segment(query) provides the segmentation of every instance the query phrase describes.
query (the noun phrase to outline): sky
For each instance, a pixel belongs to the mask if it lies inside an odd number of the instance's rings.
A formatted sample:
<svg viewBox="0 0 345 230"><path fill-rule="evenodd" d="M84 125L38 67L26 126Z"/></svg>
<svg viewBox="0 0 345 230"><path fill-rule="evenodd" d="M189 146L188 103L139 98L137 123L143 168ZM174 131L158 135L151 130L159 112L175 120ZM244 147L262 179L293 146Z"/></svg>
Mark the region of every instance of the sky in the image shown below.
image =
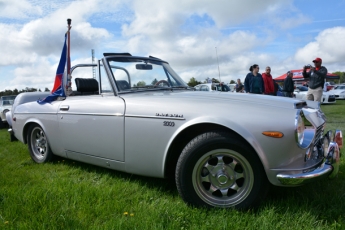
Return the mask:
<svg viewBox="0 0 345 230"><path fill-rule="evenodd" d="M243 81L251 65L258 64L262 73L267 65L271 67L273 78L280 76L289 70L300 69L318 57L323 58L323 65L331 72L340 71L345 72L345 0L240 0L144 0L83 0L79 1L59 0L0 0L0 90L34 88L43 90L47 88L52 89L67 27L67 18L72 18L71 41L71 65L92 63L91 50L95 50L95 59L101 59L104 53L128 52L135 56L154 56L167 61L178 74L187 82L193 77L200 82L208 78L215 78L226 83L239 78Z"/></svg>

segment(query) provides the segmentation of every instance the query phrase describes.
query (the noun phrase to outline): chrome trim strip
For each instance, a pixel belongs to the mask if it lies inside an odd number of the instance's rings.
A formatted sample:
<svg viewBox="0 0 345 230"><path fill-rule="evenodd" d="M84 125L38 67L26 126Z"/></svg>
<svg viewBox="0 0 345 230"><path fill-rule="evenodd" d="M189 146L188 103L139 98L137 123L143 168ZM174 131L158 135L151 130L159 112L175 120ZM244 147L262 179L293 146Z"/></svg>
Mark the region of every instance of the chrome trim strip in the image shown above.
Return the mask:
<svg viewBox="0 0 345 230"><path fill-rule="evenodd" d="M125 115L121 113L110 114L102 113L79 113L67 112L61 111L63 112L55 113L41 113L37 112L33 113L17 113L14 115L23 114L41 114L58 115L67 115L65 114L72 115L81 115L98 116L118 116L120 117Z"/></svg>
<svg viewBox="0 0 345 230"><path fill-rule="evenodd" d="M156 119L174 120L186 120L185 118L175 117L169 117L155 116L139 115L134 115L128 114L124 116L126 117L137 118L141 118Z"/></svg>
<svg viewBox="0 0 345 230"><path fill-rule="evenodd" d="M55 112L34 112L36 113L28 112L19 112L21 113L16 112L14 115L29 114L44 114L57 115L57 113Z"/></svg>
<svg viewBox="0 0 345 230"><path fill-rule="evenodd" d="M62 112L58 114L61 115L79 115L94 116L111 116L122 117L125 115L121 113L110 114L102 113L80 113L66 112Z"/></svg>

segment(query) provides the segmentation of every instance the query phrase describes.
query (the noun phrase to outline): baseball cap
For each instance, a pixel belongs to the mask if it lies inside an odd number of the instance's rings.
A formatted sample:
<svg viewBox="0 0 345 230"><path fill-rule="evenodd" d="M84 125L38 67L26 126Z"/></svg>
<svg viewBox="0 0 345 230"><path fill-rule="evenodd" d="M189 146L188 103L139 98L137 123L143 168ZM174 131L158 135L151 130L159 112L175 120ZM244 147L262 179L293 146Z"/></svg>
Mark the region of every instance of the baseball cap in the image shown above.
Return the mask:
<svg viewBox="0 0 345 230"><path fill-rule="evenodd" d="M316 58L314 58L316 59L312 61L314 62L322 62L322 59L318 57Z"/></svg>

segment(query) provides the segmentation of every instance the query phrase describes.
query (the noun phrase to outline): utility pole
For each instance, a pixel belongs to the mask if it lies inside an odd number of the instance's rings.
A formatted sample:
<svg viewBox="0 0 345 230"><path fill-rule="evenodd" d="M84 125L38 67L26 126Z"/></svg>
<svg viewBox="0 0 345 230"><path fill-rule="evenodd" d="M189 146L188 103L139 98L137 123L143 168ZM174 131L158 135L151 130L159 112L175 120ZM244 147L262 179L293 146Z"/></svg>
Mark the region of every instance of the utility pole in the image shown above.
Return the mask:
<svg viewBox="0 0 345 230"><path fill-rule="evenodd" d="M220 83L222 82L221 79L220 75L220 71L219 64L217 51L217 47L215 47L216 51L217 60L218 66L219 77Z"/></svg>
<svg viewBox="0 0 345 230"><path fill-rule="evenodd" d="M94 80L96 77L96 69L93 65L92 70ZM91 50L92 58L92 64L94 64L94 49Z"/></svg>

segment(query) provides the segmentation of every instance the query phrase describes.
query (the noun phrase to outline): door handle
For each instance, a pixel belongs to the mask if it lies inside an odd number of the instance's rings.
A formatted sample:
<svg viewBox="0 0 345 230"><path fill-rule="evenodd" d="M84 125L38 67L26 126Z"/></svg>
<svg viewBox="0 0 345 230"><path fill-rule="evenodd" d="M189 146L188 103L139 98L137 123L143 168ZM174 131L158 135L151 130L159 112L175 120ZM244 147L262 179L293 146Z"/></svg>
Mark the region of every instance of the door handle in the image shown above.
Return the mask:
<svg viewBox="0 0 345 230"><path fill-rule="evenodd" d="M62 105L60 108L61 111L68 111L69 110L69 106L67 105Z"/></svg>

